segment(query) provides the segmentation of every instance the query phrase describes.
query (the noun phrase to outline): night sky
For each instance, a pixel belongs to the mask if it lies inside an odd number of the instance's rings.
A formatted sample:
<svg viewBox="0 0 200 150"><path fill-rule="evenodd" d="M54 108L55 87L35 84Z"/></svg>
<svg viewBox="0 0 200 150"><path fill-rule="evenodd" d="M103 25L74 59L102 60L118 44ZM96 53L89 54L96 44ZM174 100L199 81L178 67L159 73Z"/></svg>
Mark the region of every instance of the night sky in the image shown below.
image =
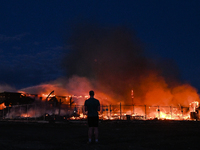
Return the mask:
<svg viewBox="0 0 200 150"><path fill-rule="evenodd" d="M112 0L108 1L100 0L76 0L72 1L58 0L7 0L0 3L0 85L3 86L8 85L17 89L29 87L50 81L66 75L62 67L63 57L74 45L69 42L74 32L74 26L81 26L81 24L97 25L106 28L122 26L134 32L142 44L146 56L158 61L163 60L169 60L173 65L177 66L181 80L190 84L200 90L200 66L200 4L200 0L151 0L124 1Z"/></svg>

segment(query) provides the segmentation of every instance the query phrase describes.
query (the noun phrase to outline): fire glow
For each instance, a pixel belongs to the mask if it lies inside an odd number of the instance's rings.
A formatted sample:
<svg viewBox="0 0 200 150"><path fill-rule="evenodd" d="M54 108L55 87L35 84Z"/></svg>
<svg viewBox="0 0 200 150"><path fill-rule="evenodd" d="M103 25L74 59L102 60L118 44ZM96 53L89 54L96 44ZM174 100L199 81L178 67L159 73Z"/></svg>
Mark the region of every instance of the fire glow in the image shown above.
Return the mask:
<svg viewBox="0 0 200 150"><path fill-rule="evenodd" d="M156 119L163 120L192 120L195 118L191 118L191 113L194 113L198 115L199 101L195 100L195 96L198 96L194 94L187 95L187 93L194 92L193 88L187 85L183 87L175 87L179 89L185 89L179 93L175 93L174 97L178 98L179 95L181 100L185 95L187 97L186 102L181 103L189 105L183 105L179 104L175 105L174 103L166 103L167 105L160 105L163 104L158 102L154 104L155 100L151 103L151 99L158 98L165 99L166 95L160 88L156 91L153 87L151 92L147 92L148 100L145 101L149 103L138 103L137 93L132 90L130 92L130 97L129 104L127 104L127 100L121 101L115 100L110 97L104 93L96 91L95 97L100 100L101 105L101 109L99 113L100 119L107 120L124 120L128 119L135 120L152 120ZM65 119L72 120L83 120L87 118L87 114L84 110L84 102L88 97L87 91L85 91L85 94L77 96L73 95L57 96L56 92L50 95L46 93L41 94L37 94L38 99L36 99L35 103L41 103L39 108L34 104L31 106L27 106L26 112L21 112L25 108L10 107L10 114L6 117L12 116L12 119L15 113L16 114L22 118L33 118L40 117L46 114L45 118L46 117L55 115L64 116ZM46 104L48 102L56 98L58 105L54 106L55 102ZM3 103L1 109L5 109L6 107ZM160 92L161 94L156 95L154 94ZM51 87L57 88L52 85ZM189 91L183 91L187 89ZM165 92L169 94L166 90ZM134 97L132 96L134 92ZM170 96L172 95L170 92ZM44 90L48 91L47 89ZM68 115L68 117L65 116Z"/></svg>

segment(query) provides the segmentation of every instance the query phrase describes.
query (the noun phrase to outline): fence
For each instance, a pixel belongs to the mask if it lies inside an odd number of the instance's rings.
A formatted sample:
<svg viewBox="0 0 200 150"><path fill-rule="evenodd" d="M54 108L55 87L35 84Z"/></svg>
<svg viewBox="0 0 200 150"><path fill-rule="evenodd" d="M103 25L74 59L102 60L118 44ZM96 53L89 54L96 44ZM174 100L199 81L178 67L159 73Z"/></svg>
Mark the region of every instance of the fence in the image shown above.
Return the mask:
<svg viewBox="0 0 200 150"><path fill-rule="evenodd" d="M168 119L177 120L190 119L190 114L189 107L181 107L163 106L157 106L139 105L103 105L105 106L101 106L101 113L103 118L112 119L116 119L117 117L123 120L128 118L126 117L130 117L130 119L140 119L144 120L149 119Z"/></svg>
<svg viewBox="0 0 200 150"><path fill-rule="evenodd" d="M181 107L163 106L159 106L137 105L123 105L119 104L121 105L101 105L99 115L100 119L108 119L112 120L117 119L121 120L132 119L138 119L142 120L151 119L163 119L182 120L186 120L190 119L190 114L189 107ZM53 116L54 120L57 117L62 117L70 119L72 116L74 120L75 119L79 119L83 118L86 113L83 105L58 105L54 104L48 105L44 103L40 104L39 104L18 105L1 108L0 109L0 119L25 119L29 120L33 119L38 120L44 120L49 116Z"/></svg>

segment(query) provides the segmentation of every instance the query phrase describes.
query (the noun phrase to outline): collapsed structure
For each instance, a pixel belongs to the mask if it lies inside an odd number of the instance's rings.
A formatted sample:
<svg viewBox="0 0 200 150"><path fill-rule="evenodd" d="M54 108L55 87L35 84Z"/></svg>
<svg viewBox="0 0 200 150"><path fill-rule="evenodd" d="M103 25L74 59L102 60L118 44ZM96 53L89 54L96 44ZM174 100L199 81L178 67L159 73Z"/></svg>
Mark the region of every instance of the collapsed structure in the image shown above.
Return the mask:
<svg viewBox="0 0 200 150"><path fill-rule="evenodd" d="M12 92L4 92L0 93L0 104L4 103L5 106L20 105L33 103L34 102L34 98L30 98L32 97L26 95L22 93Z"/></svg>
<svg viewBox="0 0 200 150"><path fill-rule="evenodd" d="M58 96L54 95L54 91L47 95L43 94L44 95L32 94L27 94L7 92L0 93L0 100L1 104L0 117L3 119L22 119L26 118L31 119L31 118L43 120L75 120L86 119L86 113L83 105L79 105L75 102L81 101L85 101L88 97L71 95L67 96ZM107 120L152 120L156 119L163 120L200 120L199 113L199 109L200 109L198 101L194 101L187 107L160 106L142 105L130 104L132 105L121 105L123 104L115 105L101 104L100 119Z"/></svg>

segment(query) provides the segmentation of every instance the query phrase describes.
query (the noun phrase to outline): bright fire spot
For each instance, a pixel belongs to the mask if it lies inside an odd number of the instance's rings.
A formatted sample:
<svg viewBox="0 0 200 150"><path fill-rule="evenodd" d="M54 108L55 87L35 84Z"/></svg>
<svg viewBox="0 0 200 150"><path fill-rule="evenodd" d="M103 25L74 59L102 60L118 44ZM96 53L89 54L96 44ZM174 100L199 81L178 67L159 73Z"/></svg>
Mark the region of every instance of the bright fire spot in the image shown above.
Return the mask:
<svg viewBox="0 0 200 150"><path fill-rule="evenodd" d="M32 117L30 115L26 114L21 114L20 117L25 118Z"/></svg>
<svg viewBox="0 0 200 150"><path fill-rule="evenodd" d="M0 105L0 110L4 109L5 108L6 108L5 104L3 103L1 104Z"/></svg>
<svg viewBox="0 0 200 150"><path fill-rule="evenodd" d="M199 106L199 102L197 101L193 101L195 102L191 102L190 105L190 112L196 112L196 110Z"/></svg>

